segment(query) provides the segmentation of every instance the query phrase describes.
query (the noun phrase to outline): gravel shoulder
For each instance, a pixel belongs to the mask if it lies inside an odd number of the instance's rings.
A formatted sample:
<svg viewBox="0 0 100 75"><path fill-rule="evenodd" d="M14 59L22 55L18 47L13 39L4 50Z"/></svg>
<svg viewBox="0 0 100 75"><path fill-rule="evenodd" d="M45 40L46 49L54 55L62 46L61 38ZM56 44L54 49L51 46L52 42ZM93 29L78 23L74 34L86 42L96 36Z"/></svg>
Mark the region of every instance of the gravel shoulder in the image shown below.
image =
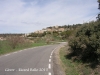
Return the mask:
<svg viewBox="0 0 100 75"><path fill-rule="evenodd" d="M53 66L54 75L65 75L64 69L63 68L61 64L61 59L60 61L59 53L60 49L66 45L68 43L64 43L62 44L58 47L57 48L54 52L53 57L53 64L54 68Z"/></svg>

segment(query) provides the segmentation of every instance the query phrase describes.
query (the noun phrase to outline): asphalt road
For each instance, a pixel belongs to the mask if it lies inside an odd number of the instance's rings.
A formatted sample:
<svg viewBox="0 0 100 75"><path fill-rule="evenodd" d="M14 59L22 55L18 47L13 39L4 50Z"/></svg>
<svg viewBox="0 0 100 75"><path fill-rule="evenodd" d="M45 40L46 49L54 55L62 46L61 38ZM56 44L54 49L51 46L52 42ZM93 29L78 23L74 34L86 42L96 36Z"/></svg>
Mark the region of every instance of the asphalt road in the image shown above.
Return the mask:
<svg viewBox="0 0 100 75"><path fill-rule="evenodd" d="M33 48L23 50L16 52L15 52L8 54L0 56L0 75L54 75L53 70L53 64L52 59L53 51L59 46L61 45L58 44L56 45L52 45L44 46Z"/></svg>

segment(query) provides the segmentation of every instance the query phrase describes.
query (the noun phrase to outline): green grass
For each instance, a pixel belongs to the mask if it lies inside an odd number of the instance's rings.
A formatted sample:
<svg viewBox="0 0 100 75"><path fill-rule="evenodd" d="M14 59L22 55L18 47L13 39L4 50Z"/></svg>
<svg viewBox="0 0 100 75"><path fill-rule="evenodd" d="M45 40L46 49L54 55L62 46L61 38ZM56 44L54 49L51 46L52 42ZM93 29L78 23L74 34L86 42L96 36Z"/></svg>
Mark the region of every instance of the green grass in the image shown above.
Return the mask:
<svg viewBox="0 0 100 75"><path fill-rule="evenodd" d="M62 62L62 65L65 70L66 75L79 75L78 71L77 70L77 66L76 68L77 65L72 63L72 61L68 59L66 59L66 51L63 47L60 51L60 58Z"/></svg>
<svg viewBox="0 0 100 75"><path fill-rule="evenodd" d="M48 45L48 44L40 42L41 43L33 43L33 47L40 46Z"/></svg>
<svg viewBox="0 0 100 75"><path fill-rule="evenodd" d="M17 45L15 49L12 48L7 41L0 41L0 55L8 53L13 52L24 49L38 46L48 45L52 43L47 44L44 42L32 43L26 43Z"/></svg>
<svg viewBox="0 0 100 75"><path fill-rule="evenodd" d="M90 65L88 64L76 61L72 61L72 60L67 58L68 53L69 55L68 48L67 47L63 47L60 51L59 55L60 53L60 58L62 62L62 67L64 68L66 75L100 75L100 71L99 73L100 69L100 67L98 64L99 67L98 67L94 69L93 69L87 65Z"/></svg>

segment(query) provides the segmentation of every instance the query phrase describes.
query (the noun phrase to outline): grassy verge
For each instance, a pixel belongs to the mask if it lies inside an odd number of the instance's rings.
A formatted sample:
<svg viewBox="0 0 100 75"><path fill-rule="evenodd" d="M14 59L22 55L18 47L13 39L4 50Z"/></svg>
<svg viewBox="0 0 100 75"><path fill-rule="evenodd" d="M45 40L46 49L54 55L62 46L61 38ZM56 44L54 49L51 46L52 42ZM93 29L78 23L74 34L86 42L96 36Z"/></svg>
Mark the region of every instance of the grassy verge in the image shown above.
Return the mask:
<svg viewBox="0 0 100 75"><path fill-rule="evenodd" d="M49 45L51 43L48 44L44 42L32 43L28 43L20 44L17 46L15 46L17 47L13 49L9 44L7 41L0 41L0 55L1 55L12 52L24 49L38 46Z"/></svg>
<svg viewBox="0 0 100 75"><path fill-rule="evenodd" d="M60 51L60 58L62 62L62 65L66 73L66 75L79 75L79 74L76 67L77 66L74 62L73 64L72 61L68 59L66 59L66 54L67 50L66 52L65 48L62 48Z"/></svg>
<svg viewBox="0 0 100 75"><path fill-rule="evenodd" d="M99 70L100 72L100 66L97 68L93 69L89 67L89 64L84 64L81 62L77 62L79 61L75 62L73 61L66 56L69 54L68 49L69 48L65 47L61 49L60 52L60 58L62 62L62 65L65 71L66 75L100 75Z"/></svg>

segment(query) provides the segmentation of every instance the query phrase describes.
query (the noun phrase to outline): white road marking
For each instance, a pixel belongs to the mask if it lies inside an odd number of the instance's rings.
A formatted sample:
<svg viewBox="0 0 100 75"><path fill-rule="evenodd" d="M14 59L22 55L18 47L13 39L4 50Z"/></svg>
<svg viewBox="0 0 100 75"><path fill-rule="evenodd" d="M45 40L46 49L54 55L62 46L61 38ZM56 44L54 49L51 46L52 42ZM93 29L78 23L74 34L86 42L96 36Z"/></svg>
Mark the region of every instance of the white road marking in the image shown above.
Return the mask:
<svg viewBox="0 0 100 75"><path fill-rule="evenodd" d="M52 57L52 52L51 55Z"/></svg>
<svg viewBox="0 0 100 75"><path fill-rule="evenodd" d="M49 62L51 62L51 60L53 53L57 48L57 46L51 53L50 57ZM50 65L49 63L48 68L51 69L51 64ZM49 72L48 75L51 75L51 72Z"/></svg>
<svg viewBox="0 0 100 75"><path fill-rule="evenodd" d="M51 55L53 52L52 50Z"/></svg>
<svg viewBox="0 0 100 75"><path fill-rule="evenodd" d="M53 52L50 53L53 54Z"/></svg>
<svg viewBox="0 0 100 75"><path fill-rule="evenodd" d="M55 49L56 51L56 48L51 52L51 56L53 53Z"/></svg>
<svg viewBox="0 0 100 75"><path fill-rule="evenodd" d="M9 56L11 54L8 54L4 56Z"/></svg>
<svg viewBox="0 0 100 75"><path fill-rule="evenodd" d="M51 62L51 59L49 59L49 62Z"/></svg>
<svg viewBox="0 0 100 75"><path fill-rule="evenodd" d="M50 65L49 63L48 68L51 69L51 64Z"/></svg>
<svg viewBox="0 0 100 75"><path fill-rule="evenodd" d="M50 71L48 74L49 75L51 75Z"/></svg>
<svg viewBox="0 0 100 75"><path fill-rule="evenodd" d="M19 52L15 52L13 54L17 53Z"/></svg>
<svg viewBox="0 0 100 75"><path fill-rule="evenodd" d="M52 58L52 56L49 57Z"/></svg>
<svg viewBox="0 0 100 75"><path fill-rule="evenodd" d="M53 53L56 48L51 52Z"/></svg>
<svg viewBox="0 0 100 75"><path fill-rule="evenodd" d="M51 54L52 56L55 49L51 52Z"/></svg>

